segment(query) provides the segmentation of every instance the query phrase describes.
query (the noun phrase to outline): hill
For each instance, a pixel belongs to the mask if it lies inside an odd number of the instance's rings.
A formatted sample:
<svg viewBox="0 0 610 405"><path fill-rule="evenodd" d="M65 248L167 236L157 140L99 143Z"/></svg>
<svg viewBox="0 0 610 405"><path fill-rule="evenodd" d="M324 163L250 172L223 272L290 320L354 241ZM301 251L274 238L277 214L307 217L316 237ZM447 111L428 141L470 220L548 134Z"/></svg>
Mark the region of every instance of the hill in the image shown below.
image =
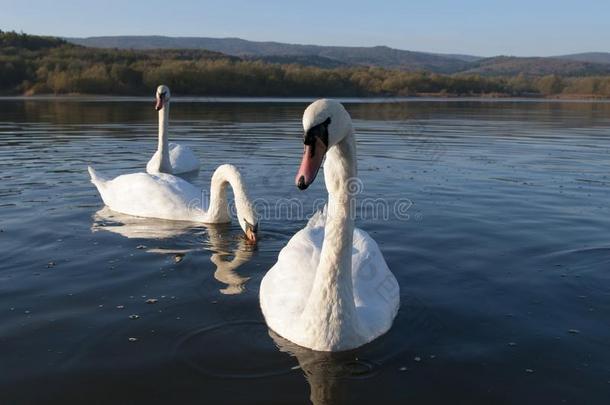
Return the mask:
<svg viewBox="0 0 610 405"><path fill-rule="evenodd" d="M479 57L466 55L447 55L401 50L384 46L368 47L348 47L290 44L275 42L266 42L250 41L238 38L175 37L153 36L109 36L105 37L75 38L66 38L69 42L85 46L103 48L134 49L167 49L174 48L197 49L205 49L241 57L257 57L265 59L271 57L298 57L302 60L306 57L313 56L342 65L375 66L413 71L418 70L424 70L440 73L451 73L466 69L467 65Z"/></svg>
<svg viewBox="0 0 610 405"><path fill-rule="evenodd" d="M553 58L560 59L578 61L585 62L606 64L610 64L610 53L600 52L592 52L588 53L583 53L567 55L557 56Z"/></svg>
<svg viewBox="0 0 610 405"><path fill-rule="evenodd" d="M286 43L250 41L238 38L178 37L152 36L105 36L107 37L67 38L69 42L89 47L146 50L161 49L204 49L251 60L257 59L273 63L295 63L300 65L327 68L354 66L371 66L415 72L422 71L446 74L478 74L490 76L516 75L521 74L536 76L552 74L565 76L598 75L610 72L606 65L610 65L610 53L585 53L547 58L541 57L513 57L501 56L490 58L483 58L471 55L426 53L391 48L386 46L364 47L349 47L291 44Z"/></svg>
<svg viewBox="0 0 610 405"><path fill-rule="evenodd" d="M500 57L488 58L471 63L471 67L460 73L471 74L479 74L489 76L515 76L520 74L528 76L561 75L559 76L579 76L602 75L610 74L610 64L593 63L574 60L552 58L536 57L518 57L498 56Z"/></svg>
<svg viewBox="0 0 610 405"><path fill-rule="evenodd" d="M303 66L309 66L329 69L341 67L348 67L349 65L340 61L320 56L302 55L297 55L293 56L287 55L278 55L276 56L244 56L241 58L245 60L262 61L274 64L297 64Z"/></svg>
<svg viewBox="0 0 610 405"><path fill-rule="evenodd" d="M447 57L396 50L385 47L361 48L315 47L322 55L231 56L204 49L101 49L72 44L62 39L0 32L0 94L104 94L149 95L160 82L169 85L175 95L220 96L354 97L384 97L425 95L494 96L551 96L610 97L610 65L561 59L501 57L470 61L454 57L451 63L462 66L457 73L445 74L434 72L430 66ZM382 55L386 64L400 68L370 66L371 60Z"/></svg>

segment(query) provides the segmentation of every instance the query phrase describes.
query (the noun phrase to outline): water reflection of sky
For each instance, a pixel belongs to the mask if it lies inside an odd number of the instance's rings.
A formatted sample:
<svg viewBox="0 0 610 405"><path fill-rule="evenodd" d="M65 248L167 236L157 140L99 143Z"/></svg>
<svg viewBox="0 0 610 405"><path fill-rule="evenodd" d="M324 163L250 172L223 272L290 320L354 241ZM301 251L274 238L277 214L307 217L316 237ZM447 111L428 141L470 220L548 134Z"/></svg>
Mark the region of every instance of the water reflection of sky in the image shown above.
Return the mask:
<svg viewBox="0 0 610 405"><path fill-rule="evenodd" d="M387 220L360 213L358 225L376 239L404 294L399 318L390 334L365 348L335 360L285 348L268 334L258 307L258 284L289 238L305 224L305 220L280 216L261 222L261 240L255 250L243 246L237 223L217 229L201 225L119 218L104 211L85 170L88 163L108 175L142 170L156 146L156 114L146 102L0 100L0 348L0 388L8 402L68 402L87 397L115 403L126 400L247 403L304 402L329 395L352 403L389 402L526 402L531 401L604 403L609 394L610 283L608 271L610 103L427 101L375 104L348 104L357 129L361 198L381 198L391 204L407 197L412 203L409 219ZM213 103L179 102L172 106L171 138L192 146L203 164L195 184L208 188L211 172L221 163L235 163L241 170L253 197L273 201L293 197L307 206L326 196L322 181L303 194L292 185L302 149L300 120L304 103Z"/></svg>

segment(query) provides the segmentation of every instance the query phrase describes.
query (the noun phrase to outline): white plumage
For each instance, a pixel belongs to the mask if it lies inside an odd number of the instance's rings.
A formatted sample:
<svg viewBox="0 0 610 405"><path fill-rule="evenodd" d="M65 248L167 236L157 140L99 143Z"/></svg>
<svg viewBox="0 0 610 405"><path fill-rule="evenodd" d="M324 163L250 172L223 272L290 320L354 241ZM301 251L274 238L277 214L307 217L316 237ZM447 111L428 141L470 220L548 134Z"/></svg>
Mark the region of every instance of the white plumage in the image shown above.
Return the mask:
<svg viewBox="0 0 610 405"><path fill-rule="evenodd" d="M324 171L329 200L325 212L314 215L305 228L296 233L281 251L276 264L264 276L260 289L260 305L268 326L279 335L301 346L320 351L339 351L353 349L368 343L389 330L399 309L399 284L389 269L377 244L367 233L354 227L353 201L355 197L350 191L349 184L356 176L356 151L351 119L341 104L331 100L318 100L306 109L303 120L306 137L306 146L296 183L303 190L312 182L322 161L320 153L327 155Z"/></svg>
<svg viewBox="0 0 610 405"><path fill-rule="evenodd" d="M125 214L141 217L183 221L208 222L207 212L209 200L202 201L202 191L183 179L173 175L160 173L153 175L146 173L137 173L121 175L113 179L107 179L97 173L92 167L88 167L92 182L97 188L105 204L114 211Z"/></svg>
<svg viewBox="0 0 610 405"><path fill-rule="evenodd" d="M209 192L200 189L180 177L161 173L157 174L139 173L121 175L113 179L106 178L98 174L92 167L88 167L92 182L97 188L104 203L113 211L134 216L170 220L209 223L229 223L231 219L227 196L227 187L231 185L235 199L235 206L239 223L249 239L256 239L258 220L255 210L249 200L245 185L237 168L232 165L226 164L218 167L213 174Z"/></svg>
<svg viewBox="0 0 610 405"><path fill-rule="evenodd" d="M363 230L356 228L354 232L351 275L356 313L358 320L357 336L332 346L321 346L311 347L310 333L299 326L299 319L310 295L324 240L325 215L319 213L310 220L305 228L294 235L280 253L277 262L265 276L262 282L260 301L268 326L285 338L301 346L323 351L346 350L360 346L373 340L390 329L399 307L399 285L390 271L376 242Z"/></svg>
<svg viewBox="0 0 610 405"><path fill-rule="evenodd" d="M149 161L146 167L147 173L152 174L164 173L169 174L181 174L194 172L199 170L200 164L193 151L187 146L180 145L175 143L169 143L168 138L169 115L170 103L170 91L168 87L164 85L160 85L157 89L156 94L156 104L155 108L158 112L159 121L158 144L158 148Z"/></svg>
<svg viewBox="0 0 610 405"><path fill-rule="evenodd" d="M187 146L174 143L168 143L169 155L169 160L172 174L181 174L193 172L199 170L200 164L193 151ZM151 174L159 173L159 170L161 155L158 149L147 164L146 171Z"/></svg>

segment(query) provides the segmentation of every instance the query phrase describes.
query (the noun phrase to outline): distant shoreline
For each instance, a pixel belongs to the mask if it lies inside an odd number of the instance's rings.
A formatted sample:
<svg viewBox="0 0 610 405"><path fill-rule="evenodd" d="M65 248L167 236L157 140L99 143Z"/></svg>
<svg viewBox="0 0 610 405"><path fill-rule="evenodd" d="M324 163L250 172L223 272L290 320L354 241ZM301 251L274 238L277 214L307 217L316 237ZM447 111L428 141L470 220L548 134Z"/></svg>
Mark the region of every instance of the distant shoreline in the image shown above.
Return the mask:
<svg viewBox="0 0 610 405"><path fill-rule="evenodd" d="M368 55L341 66L311 65L309 58L274 60L243 58L200 49L171 49L131 50L91 48L70 44L61 39L0 31L0 55L4 63L0 63L0 94L11 95L78 95L85 98L94 95L152 95L154 89L161 83L169 85L174 95L226 95L242 101L251 96L275 96L269 98L280 101L284 97L296 96L303 100L312 100L311 94L333 95L347 99L365 100L359 97L373 97L373 101L406 97L418 99L469 99L486 100L519 98L524 99L601 100L610 98L610 62L597 64L556 59L499 57L475 62L453 61L455 70L442 63L434 68L419 60L413 60L410 52L404 55L410 63L391 62L395 55L385 53L380 65L366 63ZM195 99L224 101L228 98L215 96Z"/></svg>
<svg viewBox="0 0 610 405"><path fill-rule="evenodd" d="M422 94L417 96L399 97L330 97L345 103L399 103L432 101L441 102L477 101L484 102L587 102L610 103L610 97L571 95L549 96L515 97L495 94L493 95L465 96L441 94ZM153 102L152 97L144 96L77 94L63 94L59 95L49 94L39 94L35 95L0 95L0 101L67 101L90 102ZM308 103L321 97L316 96L308 97L300 97L218 96L179 96L173 95L172 102L185 103L191 102L199 103Z"/></svg>

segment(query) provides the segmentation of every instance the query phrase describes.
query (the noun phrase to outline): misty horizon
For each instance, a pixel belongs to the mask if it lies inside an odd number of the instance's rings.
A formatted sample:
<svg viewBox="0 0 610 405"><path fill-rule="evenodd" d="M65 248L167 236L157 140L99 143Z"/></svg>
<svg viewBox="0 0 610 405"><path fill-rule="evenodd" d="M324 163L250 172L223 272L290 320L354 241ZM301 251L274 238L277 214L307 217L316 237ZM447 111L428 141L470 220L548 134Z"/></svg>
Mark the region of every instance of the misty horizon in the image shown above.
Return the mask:
<svg viewBox="0 0 610 405"><path fill-rule="evenodd" d="M396 49L441 54L459 54L482 56L511 55L525 57L540 56L544 57L589 52L610 52L610 27L606 21L610 11L610 3L586 0L576 4L558 4L549 0L534 2L519 0L506 4L492 4L479 0L467 0L457 5L447 0L415 1L408 4L396 1L371 3L361 0L328 3L316 0L288 5L276 0L268 0L253 4L244 0L204 1L185 0L169 3L157 0L125 3L117 0L102 2L81 2L70 0L59 3L49 3L38 0L23 2L0 0L3 12L0 16L0 29L19 31L31 34L70 37L153 35L176 37L237 38L261 42L271 41L293 44L313 44L323 46L355 46L359 47L386 46Z"/></svg>
<svg viewBox="0 0 610 405"><path fill-rule="evenodd" d="M124 34L80 36L69 35L65 36L59 35L51 35L43 33L36 33L24 32L27 34L32 34L46 36L54 36L69 40L104 38L152 38L150 37L177 39L204 39L227 40L241 40L258 43L270 43L301 46L330 47L343 48L378 48L382 47L404 51L433 54L447 56L455 55L462 56L470 56L480 58L488 58L500 56L505 56L525 58L532 57L541 57L548 58L566 56L581 54L610 53L610 50L585 49L559 54L547 54L527 55L513 54L502 52L487 55L483 55L464 52L458 50L454 51L439 52L422 49L403 48L390 46L385 44L369 45L352 45L332 44L310 43L287 42L273 39L265 40L256 40L235 36L231 36L217 37L204 35L196 36L163 35L155 34L140 34L136 35Z"/></svg>

